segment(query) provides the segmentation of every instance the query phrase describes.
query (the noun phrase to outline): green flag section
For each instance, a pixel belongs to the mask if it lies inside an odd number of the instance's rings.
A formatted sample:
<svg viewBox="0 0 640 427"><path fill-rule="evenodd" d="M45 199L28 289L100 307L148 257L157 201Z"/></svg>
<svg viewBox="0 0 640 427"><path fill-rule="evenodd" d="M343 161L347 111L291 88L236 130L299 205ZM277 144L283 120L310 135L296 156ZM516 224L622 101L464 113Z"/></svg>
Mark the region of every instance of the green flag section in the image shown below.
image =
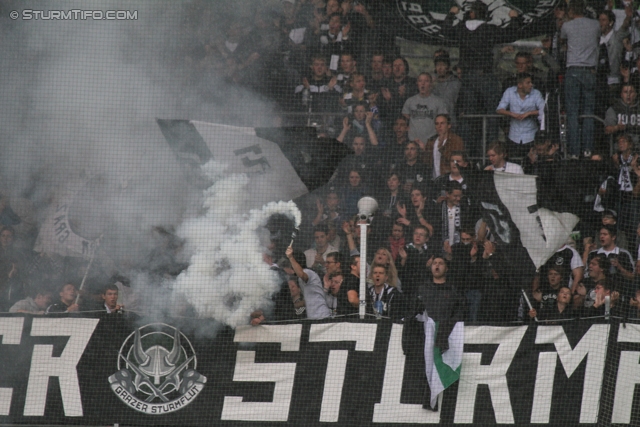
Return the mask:
<svg viewBox="0 0 640 427"><path fill-rule="evenodd" d="M454 383L459 380L460 376L464 343L464 323L460 322L456 323L448 338L449 345L449 349L442 352L440 348L435 346L435 342L438 329L438 323L425 315L424 329L425 333L425 371L431 392L430 403L431 407L435 408L439 395L447 388Z"/></svg>

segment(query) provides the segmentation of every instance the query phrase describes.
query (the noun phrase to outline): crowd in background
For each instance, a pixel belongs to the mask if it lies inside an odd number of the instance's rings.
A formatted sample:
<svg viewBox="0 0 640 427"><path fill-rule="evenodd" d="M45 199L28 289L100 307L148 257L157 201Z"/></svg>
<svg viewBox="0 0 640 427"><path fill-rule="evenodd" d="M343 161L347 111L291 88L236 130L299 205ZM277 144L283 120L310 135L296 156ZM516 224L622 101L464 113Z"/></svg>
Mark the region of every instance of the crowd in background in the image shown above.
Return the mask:
<svg viewBox="0 0 640 427"><path fill-rule="evenodd" d="M463 15L453 6L442 24L443 36L457 44L457 50L446 46L433 51L433 69L412 70L390 36L375 21L377 2L324 0L283 0L280 7L256 9L253 20L228 20L213 35L201 24L212 17L204 2L195 2L187 17L195 30L183 53L193 80L214 103L219 93L205 84L212 73L234 86L244 87L272 101L283 125L296 117L310 118L315 113L319 136L331 137L353 148L324 189L313 195L311 206L303 206L302 235L280 260L266 256L282 276L283 288L275 297L275 311L255 311L253 321L307 317L320 318L357 312L359 301L360 249L357 202L364 196L373 196L380 206L367 232L368 312L402 318L424 286L448 285L447 292L457 303L449 310L467 321L507 321L531 317L556 318L603 314L605 295L610 297L616 313L637 317L640 304L636 295L640 255L640 167L637 153L640 119L637 96L640 79L640 25L638 12L631 3L559 1L539 47L518 49L510 44L524 25L524 19L516 10L509 11L510 24L501 28L487 23L489 11L485 3L475 1ZM548 163L579 162L597 173L597 183L583 203L588 207L578 226L580 239L571 239L544 265L525 292L534 307L530 308L520 290L497 265L495 232L484 222L478 195L483 169L516 174L543 174ZM118 275L92 280L81 305L77 294L89 262L33 251L33 240L27 235L16 245L15 227L24 221L5 202L0 213L0 311L45 313L83 310L120 311L129 280ZM148 262L158 264L156 274L176 276L185 266L174 259L179 247L171 233L161 230L160 244ZM513 54L515 73L500 71L496 64ZM491 115L485 127L487 146L484 151L482 121L468 116ZM566 192L574 192L573 182L567 182ZM475 162L485 154L488 164ZM603 117L604 125L600 127L595 117ZM616 154L610 156L610 140Z"/></svg>
<svg viewBox="0 0 640 427"><path fill-rule="evenodd" d="M518 12L510 11L511 24L503 28L487 24L488 11L483 2L473 3L461 22L456 22L460 10L453 6L441 29L446 38L458 41L457 63L448 47L435 50L432 69L411 71L407 59L373 37L375 25L361 3L355 10L351 2L314 2L316 24L308 24L302 39L287 41L297 46L297 59L288 65L293 82L280 106L283 110L327 114L318 131L350 146L354 152L341 163L332 180L304 213L307 240L299 239L294 246L302 252L285 263L297 261L308 281L290 281L285 293L294 290L298 317L306 289L319 293L309 301L312 318L327 316L358 311L359 254L358 199L372 195L381 205L367 232L368 311L374 313L376 300L384 299L384 314L393 317L410 308L420 286L434 283L433 261L444 262L446 283L455 285L466 321L572 317L604 314L606 295L613 301L614 313L636 317L640 221L640 167L637 154L640 121L637 109L639 28L637 12L632 4L587 4L578 0L556 5L552 22L538 47L519 50L503 42L512 41L524 22ZM496 259L496 232L484 223L478 194L481 170L538 175L547 173L549 164L581 163L597 183L583 199L584 211L575 233L540 270L532 284L524 287L533 308ZM480 121L464 117L477 114L496 115L487 119L486 134L489 142L483 154ZM515 72L509 75L499 70L496 63L513 53ZM292 13L313 6L286 2ZM567 192L577 191L578 179L565 182ZM475 161L484 154L490 160L486 165ZM297 24L302 29L307 21L301 19ZM595 125L599 116L605 125Z"/></svg>

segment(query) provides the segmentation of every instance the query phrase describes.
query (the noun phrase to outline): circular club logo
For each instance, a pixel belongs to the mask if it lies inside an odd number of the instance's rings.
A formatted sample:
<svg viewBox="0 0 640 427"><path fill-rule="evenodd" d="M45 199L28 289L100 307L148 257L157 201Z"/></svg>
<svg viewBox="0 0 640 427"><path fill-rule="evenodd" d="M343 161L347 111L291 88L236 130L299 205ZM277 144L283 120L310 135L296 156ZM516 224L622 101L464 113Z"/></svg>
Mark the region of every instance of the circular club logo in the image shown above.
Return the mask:
<svg viewBox="0 0 640 427"><path fill-rule="evenodd" d="M160 415L176 411L183 408L193 401L203 389L207 379L196 371L197 361L193 347L187 337L174 327L163 323L153 323L138 328L124 340L119 352L117 367L118 371L109 377L110 386L119 398L126 404L137 411L152 415Z"/></svg>
<svg viewBox="0 0 640 427"><path fill-rule="evenodd" d="M445 39L440 30L442 24L452 6L457 5L461 10L454 21L454 25L458 25L464 14L473 2L458 0L454 2L439 0L425 0L405 1L397 0L397 5L399 12L410 26L424 35L441 39ZM504 0L489 0L483 2L487 5L489 14L488 23L500 26L506 26L512 19L508 16L509 10L515 10L522 15L525 26L530 27L553 10L558 0L512 0L508 2Z"/></svg>

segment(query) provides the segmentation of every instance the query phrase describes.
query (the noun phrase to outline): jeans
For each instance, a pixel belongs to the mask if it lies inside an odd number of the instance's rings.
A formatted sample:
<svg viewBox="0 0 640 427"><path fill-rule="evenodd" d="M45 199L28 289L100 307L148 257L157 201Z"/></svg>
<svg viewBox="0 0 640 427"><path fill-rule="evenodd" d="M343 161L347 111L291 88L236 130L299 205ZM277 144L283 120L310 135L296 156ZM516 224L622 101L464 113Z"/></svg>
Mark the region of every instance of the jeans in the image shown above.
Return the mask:
<svg viewBox="0 0 640 427"><path fill-rule="evenodd" d="M593 151L594 141L594 118L584 118L582 125L582 139L580 135L579 115L594 115L596 92L596 78L595 69L572 67L568 67L565 77L565 107L567 123L567 128L568 150L570 155L580 155L580 151Z"/></svg>
<svg viewBox="0 0 640 427"><path fill-rule="evenodd" d="M474 322L478 320L478 313L480 306L482 295L480 290L470 290L466 292L466 296L469 313L468 321Z"/></svg>

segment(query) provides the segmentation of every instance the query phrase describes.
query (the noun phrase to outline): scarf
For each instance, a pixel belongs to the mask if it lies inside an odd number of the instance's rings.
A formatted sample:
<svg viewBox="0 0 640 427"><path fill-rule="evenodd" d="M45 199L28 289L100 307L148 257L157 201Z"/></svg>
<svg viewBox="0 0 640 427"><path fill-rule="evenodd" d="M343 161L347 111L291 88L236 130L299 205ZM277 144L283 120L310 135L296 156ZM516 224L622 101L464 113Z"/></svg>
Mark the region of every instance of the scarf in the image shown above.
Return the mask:
<svg viewBox="0 0 640 427"><path fill-rule="evenodd" d="M630 165L633 158L634 157L630 154L625 161L621 153L619 157L620 163L620 171L619 175L618 180L620 191L626 192L630 192L634 189L631 183L630 170Z"/></svg>
<svg viewBox="0 0 640 427"><path fill-rule="evenodd" d="M367 289L372 300L370 302L372 310L375 314L375 303L380 300L383 304L383 314L386 314L388 311L388 304L392 301L389 297L389 293L390 293L392 289L388 283L384 283L384 287L380 294L376 294L374 285Z"/></svg>
<svg viewBox="0 0 640 427"><path fill-rule="evenodd" d="M455 244L460 242L460 231L461 225L460 210L460 206L454 206L454 225L453 242L448 242L452 246ZM442 204L442 213L443 229L442 238L443 242L449 239L450 230L449 229L449 225L448 206L445 200Z"/></svg>

